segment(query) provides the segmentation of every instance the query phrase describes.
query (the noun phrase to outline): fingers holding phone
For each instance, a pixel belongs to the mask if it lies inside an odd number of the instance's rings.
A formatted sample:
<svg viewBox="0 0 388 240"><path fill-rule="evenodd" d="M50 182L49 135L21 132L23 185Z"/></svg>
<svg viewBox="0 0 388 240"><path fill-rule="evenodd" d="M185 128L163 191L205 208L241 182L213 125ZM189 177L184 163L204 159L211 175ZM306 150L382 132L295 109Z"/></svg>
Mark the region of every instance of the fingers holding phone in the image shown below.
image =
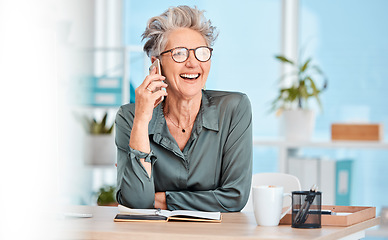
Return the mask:
<svg viewBox="0 0 388 240"><path fill-rule="evenodd" d="M163 89L164 88L165 88L168 86L162 81L166 78L162 77L165 78L161 81L165 84L161 85L160 84L158 80L157 80L150 83L147 88L146 88L149 92L154 93ZM155 60L149 69L149 74L152 75L152 74L161 75L161 68L160 61L159 59L155 59ZM163 95L155 101L154 106L155 107L161 103L164 99L164 95Z"/></svg>
<svg viewBox="0 0 388 240"><path fill-rule="evenodd" d="M136 105L135 109L135 115L139 119L146 122L151 120L153 111L154 108L163 101L165 95L167 97L167 92L161 89L169 86L162 80L165 80L165 77L157 73L158 70L156 65L156 67L150 67L150 74L145 78L143 82L135 91L136 98L135 105ZM153 62L157 65L156 61Z"/></svg>

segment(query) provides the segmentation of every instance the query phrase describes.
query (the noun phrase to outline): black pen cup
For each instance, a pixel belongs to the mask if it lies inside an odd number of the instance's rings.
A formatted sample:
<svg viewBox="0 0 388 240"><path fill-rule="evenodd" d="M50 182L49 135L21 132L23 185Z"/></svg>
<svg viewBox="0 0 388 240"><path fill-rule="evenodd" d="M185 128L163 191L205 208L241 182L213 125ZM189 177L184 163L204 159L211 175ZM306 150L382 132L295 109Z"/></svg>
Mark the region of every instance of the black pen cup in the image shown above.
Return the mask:
<svg viewBox="0 0 388 240"><path fill-rule="evenodd" d="M322 196L321 192L305 191L292 191L292 228L321 228L321 196Z"/></svg>

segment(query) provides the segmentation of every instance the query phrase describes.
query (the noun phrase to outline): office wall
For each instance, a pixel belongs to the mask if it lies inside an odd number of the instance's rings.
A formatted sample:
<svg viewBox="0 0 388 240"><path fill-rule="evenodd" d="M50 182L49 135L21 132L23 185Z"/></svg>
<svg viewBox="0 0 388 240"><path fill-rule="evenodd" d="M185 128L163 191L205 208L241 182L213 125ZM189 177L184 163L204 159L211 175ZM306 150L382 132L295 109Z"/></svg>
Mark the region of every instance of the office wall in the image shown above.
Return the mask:
<svg viewBox="0 0 388 240"><path fill-rule="evenodd" d="M300 33L301 44L307 48L307 52L315 57L329 78L328 90L322 96L324 111L317 118L315 136L319 138L330 138L330 124L334 122L366 122L381 123L385 125L384 134L386 139L388 132L388 110L386 93L388 89L388 34L386 9L388 9L388 2L375 0L371 1L313 1L301 0ZM375 205L379 214L380 206L387 206L388 188L386 184L388 177L384 170L388 169L388 150L341 149L337 151L310 149L304 154L315 155L325 155L335 159L344 159L349 158L354 160L354 174L352 204L357 205Z"/></svg>

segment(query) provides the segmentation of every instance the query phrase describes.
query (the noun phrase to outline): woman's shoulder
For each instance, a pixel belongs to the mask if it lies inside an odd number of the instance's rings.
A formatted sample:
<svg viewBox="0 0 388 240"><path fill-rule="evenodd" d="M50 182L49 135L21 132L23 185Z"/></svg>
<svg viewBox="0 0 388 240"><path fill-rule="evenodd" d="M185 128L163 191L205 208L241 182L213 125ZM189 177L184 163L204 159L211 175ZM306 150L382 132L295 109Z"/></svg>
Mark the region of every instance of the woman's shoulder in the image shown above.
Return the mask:
<svg viewBox="0 0 388 240"><path fill-rule="evenodd" d="M231 106L235 106L241 104L250 104L248 97L245 93L240 92L222 91L208 90L204 90L205 94L209 97L210 101L211 101L217 105L221 104L225 104Z"/></svg>
<svg viewBox="0 0 388 240"><path fill-rule="evenodd" d="M117 113L117 115L120 115L126 118L130 116L134 116L135 110L135 104L133 103L129 103L127 104L121 105Z"/></svg>

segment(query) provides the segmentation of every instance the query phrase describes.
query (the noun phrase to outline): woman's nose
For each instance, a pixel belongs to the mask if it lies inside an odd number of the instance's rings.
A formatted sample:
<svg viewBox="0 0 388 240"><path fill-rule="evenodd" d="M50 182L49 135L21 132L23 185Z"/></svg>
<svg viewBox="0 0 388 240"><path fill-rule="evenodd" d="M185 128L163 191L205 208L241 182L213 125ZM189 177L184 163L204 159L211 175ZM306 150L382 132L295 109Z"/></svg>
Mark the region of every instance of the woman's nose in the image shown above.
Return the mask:
<svg viewBox="0 0 388 240"><path fill-rule="evenodd" d="M190 50L189 53L188 59L187 59L185 64L186 64L187 67L197 67L195 66L199 65L199 61L196 59L195 55L194 50Z"/></svg>

